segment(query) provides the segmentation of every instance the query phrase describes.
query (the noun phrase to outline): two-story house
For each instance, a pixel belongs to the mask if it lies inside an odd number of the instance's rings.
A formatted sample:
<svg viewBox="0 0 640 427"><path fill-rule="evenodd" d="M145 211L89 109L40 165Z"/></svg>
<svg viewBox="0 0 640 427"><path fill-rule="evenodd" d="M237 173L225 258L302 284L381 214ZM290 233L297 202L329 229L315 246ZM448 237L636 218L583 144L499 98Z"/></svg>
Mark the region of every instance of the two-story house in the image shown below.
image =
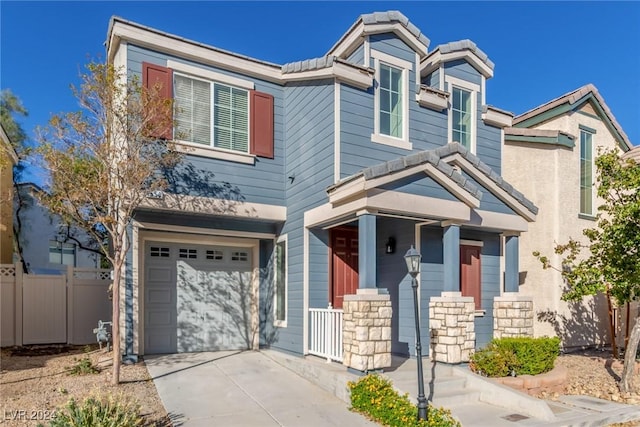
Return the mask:
<svg viewBox="0 0 640 427"><path fill-rule="evenodd" d="M261 345L305 355L317 334L310 325L310 309L343 306L345 295L368 295L391 302L390 353L414 355L415 332L411 283L402 255L413 245L422 254L419 293L423 343L428 349L431 329L448 329L438 344L457 344L443 360L467 360L471 348L488 343L497 328L509 335L509 319L495 319L495 301L519 302L518 281L519 237L536 218L537 207L502 178L503 128L512 125L512 114L487 105L486 80L493 77L494 63L468 39L429 49L429 39L401 13L392 11L361 15L323 57L279 65L240 55L118 18L111 19L107 43L107 60L148 84L160 83L175 102L175 128L167 133L185 153L182 163L167 174L171 187L165 194L155 195L137 213L130 233L133 241L122 298L125 351L128 355L257 347ZM435 317L428 304L437 300L444 311L449 317ZM465 319L467 327L457 327L457 316ZM513 328L532 326L524 321Z"/></svg>
<svg viewBox="0 0 640 427"><path fill-rule="evenodd" d="M523 234L521 241L521 293L534 297L535 305L534 332L536 336L556 335L562 338L564 347L603 345L610 344L608 305L605 296L589 297L579 302L562 302L561 297L567 287L559 271L552 269L543 270L541 264L532 253L538 251L548 257L557 269L561 263L561 257L554 253L555 244L566 244L570 238L589 243L582 230L594 227L598 207L603 201L597 198L595 160L600 149L617 150L622 154L634 147L595 86L588 84L515 117L511 128L505 128L505 143L503 151L503 176L523 191L541 209L536 222L530 225L529 233Z"/></svg>

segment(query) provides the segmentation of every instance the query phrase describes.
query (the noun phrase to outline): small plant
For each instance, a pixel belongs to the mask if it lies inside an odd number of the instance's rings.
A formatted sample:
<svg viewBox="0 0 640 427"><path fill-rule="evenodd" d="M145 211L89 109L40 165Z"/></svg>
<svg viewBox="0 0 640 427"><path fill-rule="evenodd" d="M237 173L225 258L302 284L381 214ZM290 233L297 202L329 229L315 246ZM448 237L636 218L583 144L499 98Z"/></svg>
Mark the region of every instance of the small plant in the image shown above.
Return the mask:
<svg viewBox="0 0 640 427"><path fill-rule="evenodd" d="M142 418L140 414L140 406L136 403L123 395L115 396L110 394L102 397L95 396L89 397L80 404L72 398L67 404L56 413L56 417L49 423L49 427L134 427L142 425ZM44 427L40 423L38 427Z"/></svg>
<svg viewBox="0 0 640 427"><path fill-rule="evenodd" d="M76 363L73 365L69 371L69 375L80 375L95 374L101 371L94 365L89 356L85 355L82 359L75 359Z"/></svg>
<svg viewBox="0 0 640 427"><path fill-rule="evenodd" d="M461 427L460 423L453 418L449 410L428 406L428 420L417 420L417 407L408 399L408 394L400 395L393 387L390 381L377 375L366 375L356 382L349 382L348 385L351 392L351 401L352 409L368 416L372 419L385 425L393 427Z"/></svg>
<svg viewBox="0 0 640 427"><path fill-rule="evenodd" d="M473 354L470 361L470 369L478 374L490 377L498 377L512 375L535 375L547 372L553 369L555 360L559 353L560 339L556 337L551 338L547 337L537 338L519 337L517 338L510 338L494 339L484 348Z"/></svg>

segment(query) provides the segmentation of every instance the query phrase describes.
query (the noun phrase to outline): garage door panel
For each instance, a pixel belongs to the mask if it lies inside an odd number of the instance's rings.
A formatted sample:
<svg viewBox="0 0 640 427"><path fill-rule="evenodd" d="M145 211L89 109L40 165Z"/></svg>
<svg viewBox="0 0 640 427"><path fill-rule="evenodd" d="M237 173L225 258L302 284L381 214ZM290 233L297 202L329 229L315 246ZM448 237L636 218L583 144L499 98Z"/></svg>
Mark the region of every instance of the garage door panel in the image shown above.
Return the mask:
<svg viewBox="0 0 640 427"><path fill-rule="evenodd" d="M163 327L164 328L175 326L175 318L170 308L165 310L151 310L147 312L147 316L145 320L146 324L149 328Z"/></svg>
<svg viewBox="0 0 640 427"><path fill-rule="evenodd" d="M179 352L228 350L251 348L253 334L251 307L252 293L251 248L226 247L172 243L152 243L155 248L167 248L162 253L171 255L163 259L156 257L147 264L145 301L147 314L157 310L155 323L159 326L168 320L167 315L174 319L173 328L157 329L145 349L146 353L163 352L156 350L172 346ZM145 323L145 334L150 333L146 329L151 324ZM163 334L168 335L163 338L156 335Z"/></svg>
<svg viewBox="0 0 640 427"><path fill-rule="evenodd" d="M175 353L177 349L176 343L175 328L171 329L163 329L145 330L145 348L152 349L154 353Z"/></svg>

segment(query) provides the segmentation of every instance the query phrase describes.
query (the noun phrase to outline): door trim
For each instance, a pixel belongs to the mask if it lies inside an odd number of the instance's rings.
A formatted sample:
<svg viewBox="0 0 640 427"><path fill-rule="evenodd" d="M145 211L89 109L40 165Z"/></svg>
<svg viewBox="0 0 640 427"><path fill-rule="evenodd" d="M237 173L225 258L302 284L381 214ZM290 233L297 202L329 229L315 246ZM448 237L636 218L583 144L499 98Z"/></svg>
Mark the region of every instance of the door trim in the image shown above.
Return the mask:
<svg viewBox="0 0 640 427"><path fill-rule="evenodd" d="M358 226L340 226L329 229L329 287L328 303L331 303L333 306L334 294L334 264L333 260L334 256L333 237L335 232L355 232L357 237L358 230ZM356 284L356 289L358 288L358 284ZM356 272L359 274L359 271Z"/></svg>

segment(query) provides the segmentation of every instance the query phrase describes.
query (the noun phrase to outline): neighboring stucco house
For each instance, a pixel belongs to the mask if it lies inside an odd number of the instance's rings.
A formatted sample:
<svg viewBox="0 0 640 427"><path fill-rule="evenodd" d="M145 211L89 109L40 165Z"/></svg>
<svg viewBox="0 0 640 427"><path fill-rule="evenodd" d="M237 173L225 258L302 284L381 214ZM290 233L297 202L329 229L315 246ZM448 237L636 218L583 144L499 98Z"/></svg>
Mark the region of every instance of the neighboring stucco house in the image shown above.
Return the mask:
<svg viewBox="0 0 640 427"><path fill-rule="evenodd" d="M0 124L0 143L1 147L0 152L0 264L9 264L13 262L13 167L18 163L18 156L4 128Z"/></svg>
<svg viewBox="0 0 640 427"><path fill-rule="evenodd" d="M521 300L518 288L518 238L536 218L537 207L502 178L503 128L511 126L512 114L487 105L486 80L493 77L494 63L468 39L429 49L429 40L398 11L362 15L323 57L282 65L278 65L223 50L119 18L111 19L107 43L107 60L141 78L145 85L160 83L176 103L175 123L178 149L185 149L184 162L168 174L170 190L153 196L136 214L131 231L133 242L122 292L124 351L128 355L257 347L261 345L303 355L317 334L310 325L309 309L351 305L354 293L361 303L356 309L364 312L389 302L380 313L391 314L390 328L381 332L373 319L368 334L391 344L381 346L383 364L391 354L415 355L415 334L411 280L402 257L412 244L422 255L419 293L424 356L430 347L430 329L440 332L435 350L442 361L467 361L470 351L487 343L495 334L494 326L507 335L532 327L527 321L507 331L506 307ZM497 300L507 304L494 314ZM372 341L362 346L374 351Z"/></svg>
<svg viewBox="0 0 640 427"><path fill-rule="evenodd" d="M599 149L616 149L622 153L630 150L632 144L595 87L588 84L515 117L511 128L505 128L505 143L503 151L503 176L527 195L540 209L536 222L530 225L529 232L522 235L520 242L521 293L533 296L535 313L534 332L536 336L556 335L562 338L564 347L610 344L608 325L608 309L605 297L585 298L583 302L571 303L561 302L561 296L566 286L559 272L553 269L543 270L540 262L531 254L534 250L546 255L554 266L559 266L561 258L553 252L555 245L565 243L571 238L584 242L588 242L582 231L594 226L599 203L595 187L595 159Z"/></svg>
<svg viewBox="0 0 640 427"><path fill-rule="evenodd" d="M23 260L29 274L62 274L66 272L68 266L80 268L99 268L101 256L97 253L83 248L97 248L96 244L87 233L74 227L69 228L61 221L59 217L50 213L48 209L39 203L36 193L44 190L32 183L20 183L17 189L15 220L19 231L19 238Z"/></svg>

